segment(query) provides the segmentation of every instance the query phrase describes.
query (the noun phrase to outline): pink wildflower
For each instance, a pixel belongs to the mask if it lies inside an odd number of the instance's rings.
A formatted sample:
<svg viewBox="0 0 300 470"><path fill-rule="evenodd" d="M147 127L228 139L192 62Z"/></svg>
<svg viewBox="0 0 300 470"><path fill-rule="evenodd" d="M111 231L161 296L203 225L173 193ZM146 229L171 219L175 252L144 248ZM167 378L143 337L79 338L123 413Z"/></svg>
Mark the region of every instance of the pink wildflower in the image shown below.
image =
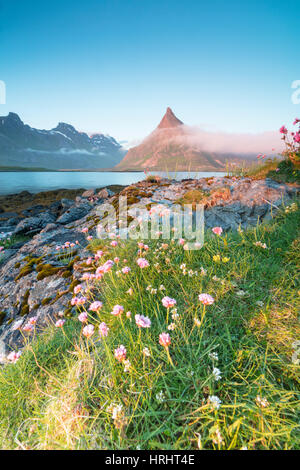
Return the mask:
<svg viewBox="0 0 300 470"><path fill-rule="evenodd" d="M74 294L78 294L82 289L82 285L80 284L74 287Z"/></svg>
<svg viewBox="0 0 300 470"><path fill-rule="evenodd" d="M175 307L176 303L177 303L175 299L170 298L170 297L167 296L163 298L162 301L163 306L167 308L171 308Z"/></svg>
<svg viewBox="0 0 300 470"><path fill-rule="evenodd" d="M103 268L103 272L105 273L109 272L112 268L114 264L115 263L111 260L107 260L109 261L106 261L102 267Z"/></svg>
<svg viewBox="0 0 300 470"><path fill-rule="evenodd" d="M55 324L55 326L59 328L59 327L63 327L63 326L65 322L65 320L63 319L59 319Z"/></svg>
<svg viewBox="0 0 300 470"><path fill-rule="evenodd" d="M279 130L279 132L286 135L288 132L287 128L284 126L282 126Z"/></svg>
<svg viewBox="0 0 300 470"><path fill-rule="evenodd" d="M84 323L86 322L88 318L88 314L86 312L82 312L78 317L78 319L80 322Z"/></svg>
<svg viewBox="0 0 300 470"><path fill-rule="evenodd" d="M12 351L7 355L7 360L13 363L16 363L17 361L20 357L22 353L21 351L18 352Z"/></svg>
<svg viewBox="0 0 300 470"><path fill-rule="evenodd" d="M73 306L77 305L78 299L77 297L73 297L71 300L71 305Z"/></svg>
<svg viewBox="0 0 300 470"><path fill-rule="evenodd" d="M138 266L143 269L144 268L148 267L149 266L149 262L144 258L139 258L137 261Z"/></svg>
<svg viewBox="0 0 300 470"><path fill-rule="evenodd" d="M76 305L84 305L84 304L87 300L87 298L85 297L79 297L81 298L77 298L77 302Z"/></svg>
<svg viewBox="0 0 300 470"><path fill-rule="evenodd" d="M149 318L142 315L137 315L139 314L135 315L135 319L137 326L144 328L149 328L151 325L151 320Z"/></svg>
<svg viewBox="0 0 300 470"><path fill-rule="evenodd" d="M298 143L300 143L300 132L297 132L294 137L294 141Z"/></svg>
<svg viewBox="0 0 300 470"><path fill-rule="evenodd" d="M213 233L220 236L221 235L223 231L222 227L215 227L213 228L212 229Z"/></svg>
<svg viewBox="0 0 300 470"><path fill-rule="evenodd" d="M116 316L121 315L124 311L124 307L120 305L115 305L112 310L111 314Z"/></svg>
<svg viewBox="0 0 300 470"><path fill-rule="evenodd" d="M109 335L108 334L109 329L106 324L107 323L103 322L101 324L100 322L99 329L99 334L101 337L105 337Z"/></svg>
<svg viewBox="0 0 300 470"><path fill-rule="evenodd" d="M90 324L88 325L87 325L83 328L82 333L86 338L87 338L91 337L94 333L94 326Z"/></svg>
<svg viewBox="0 0 300 470"><path fill-rule="evenodd" d="M100 301L96 301L92 303L89 308L90 311L96 312L102 308L103 307L103 303Z"/></svg>
<svg viewBox="0 0 300 470"><path fill-rule="evenodd" d="M23 331L27 332L31 332L33 330L33 326L31 324L27 323L26 323L22 329Z"/></svg>
<svg viewBox="0 0 300 470"><path fill-rule="evenodd" d="M159 336L159 341L160 345L164 347L164 348L168 348L168 347L171 343L171 338L169 334L167 333L161 333Z"/></svg>
<svg viewBox="0 0 300 470"><path fill-rule="evenodd" d="M116 350L115 348L114 354L116 359L120 362L124 361L126 358L126 352L127 354L126 348L122 345L120 345Z"/></svg>
<svg viewBox="0 0 300 470"><path fill-rule="evenodd" d="M91 273L84 273L81 279L82 280L91 280L91 275L92 277Z"/></svg>
<svg viewBox="0 0 300 470"><path fill-rule="evenodd" d="M203 293L204 294L200 294L199 297L198 296L200 302L204 305L210 305L214 303L214 299L211 295Z"/></svg>
<svg viewBox="0 0 300 470"><path fill-rule="evenodd" d="M98 250L95 256L95 260L99 260L103 255L104 253L102 250Z"/></svg>
<svg viewBox="0 0 300 470"><path fill-rule="evenodd" d="M124 274L128 274L131 270L131 268L127 266L126 266L122 268L122 273Z"/></svg>

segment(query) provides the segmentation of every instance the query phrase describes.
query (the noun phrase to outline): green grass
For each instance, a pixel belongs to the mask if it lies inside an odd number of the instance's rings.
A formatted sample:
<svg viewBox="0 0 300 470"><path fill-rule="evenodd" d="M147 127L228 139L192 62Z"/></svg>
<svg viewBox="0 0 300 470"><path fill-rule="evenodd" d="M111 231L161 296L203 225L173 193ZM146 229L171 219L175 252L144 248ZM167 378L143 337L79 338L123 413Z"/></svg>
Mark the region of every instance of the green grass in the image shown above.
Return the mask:
<svg viewBox="0 0 300 470"><path fill-rule="evenodd" d="M6 238L0 239L0 246L2 246L6 249L11 248L15 245L19 243L24 242L30 239L30 237L23 235L13 235L11 236Z"/></svg>
<svg viewBox="0 0 300 470"><path fill-rule="evenodd" d="M249 177L253 179L261 179L270 178L278 182L287 183L300 183L300 170L295 167L292 162L288 159L280 160L277 158L269 159L259 162L254 162L250 165L247 166L246 164L239 166L233 167L233 168L227 165L227 175Z"/></svg>
<svg viewBox="0 0 300 470"><path fill-rule="evenodd" d="M6 238L0 239L0 247L4 247L4 251L1 251L0 254L0 265L2 264L4 259L5 259L5 250L7 249L14 248L14 246L22 242L25 242L29 240L31 238L30 237L19 235L15 235L17 236L13 236Z"/></svg>
<svg viewBox="0 0 300 470"><path fill-rule="evenodd" d="M121 242L116 249L106 244L104 260L118 256L121 262L87 293L88 301L101 300L104 306L98 314L89 314L89 323L95 325L96 333L88 340L83 337L77 316L67 320L62 329L49 328L29 345L17 363L5 366L0 372L0 443L3 448L46 449L228 449L299 449L299 368L294 343L299 337L299 280L296 274L299 263L299 245L300 210L294 205L291 209L283 210L272 222L241 233L232 233L219 237L207 232L204 248L198 251L186 251L176 243L169 242L165 247L162 241L151 241L146 256L151 266L142 270L136 265L137 251L136 242ZM160 301L166 295L176 299L179 318L173 321ZM121 344L125 345L131 366L126 373L123 364L116 361L113 351ZM151 329L138 329L134 320L135 314L143 314L151 319ZM216 302L204 309L197 297L204 292L213 296ZM161 332L170 332L169 356L158 340ZM100 340L97 328L100 321L106 323L110 329L107 338ZM114 317L110 312L116 303L125 307L122 317ZM208 396L217 396L222 402L218 410L209 403ZM126 264L132 268L131 273L118 275L116 271ZM198 271L198 275L183 274L182 263L186 263L186 270ZM212 367L220 369L222 378L216 382ZM103 241L90 244L95 251L103 246ZM267 244L267 249L254 245L258 241ZM143 347L149 348L150 357L143 355ZM170 331L166 328L172 321L176 328ZM258 396L268 406L261 407ZM219 253L220 263L212 260ZM201 265L206 271L206 276L201 275ZM219 360L213 359L212 353L217 353ZM157 292L146 289L150 284ZM129 288L133 289L132 295L127 293ZM131 310L131 319L125 315ZM161 283L166 289L159 291Z"/></svg>

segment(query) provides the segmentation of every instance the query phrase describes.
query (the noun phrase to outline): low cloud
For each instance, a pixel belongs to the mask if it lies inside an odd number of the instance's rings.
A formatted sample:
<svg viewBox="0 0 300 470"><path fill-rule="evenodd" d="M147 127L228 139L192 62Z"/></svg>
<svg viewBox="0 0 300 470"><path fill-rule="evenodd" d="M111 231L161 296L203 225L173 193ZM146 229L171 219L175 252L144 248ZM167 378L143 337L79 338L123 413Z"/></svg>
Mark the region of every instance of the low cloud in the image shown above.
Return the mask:
<svg viewBox="0 0 300 470"><path fill-rule="evenodd" d="M191 146L198 150L203 150L221 153L226 152L241 154L256 154L261 153L269 155L279 154L283 148L283 144L278 131L272 131L255 134L239 134L220 132L213 132L205 131L197 127L183 126L181 135L176 136L175 139L179 143Z"/></svg>

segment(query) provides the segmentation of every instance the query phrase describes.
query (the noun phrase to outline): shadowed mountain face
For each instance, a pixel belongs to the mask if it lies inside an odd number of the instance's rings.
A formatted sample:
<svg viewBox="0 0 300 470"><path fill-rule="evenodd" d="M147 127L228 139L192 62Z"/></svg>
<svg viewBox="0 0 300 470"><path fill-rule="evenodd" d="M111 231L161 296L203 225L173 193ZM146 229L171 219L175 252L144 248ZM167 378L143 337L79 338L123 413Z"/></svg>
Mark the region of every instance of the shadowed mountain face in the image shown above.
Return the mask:
<svg viewBox="0 0 300 470"><path fill-rule="evenodd" d="M202 171L221 171L225 169L226 161L233 163L238 163L247 159L252 159L254 155L245 154L240 156L232 152L217 152L207 151L200 148L199 144L195 143L195 132L193 128L186 125L175 116L172 110L168 107L165 114L157 128L137 146L130 149L122 161L118 164L116 168L122 170L151 169L155 170Z"/></svg>
<svg viewBox="0 0 300 470"><path fill-rule="evenodd" d="M0 166L35 167L53 169L88 169L111 168L120 162L126 152L117 141L112 137L101 134L97 134L90 136L83 132L79 132L71 125L64 123L59 123L56 128L49 130L42 130L36 129L24 124L16 113L10 113L5 117L0 117Z"/></svg>

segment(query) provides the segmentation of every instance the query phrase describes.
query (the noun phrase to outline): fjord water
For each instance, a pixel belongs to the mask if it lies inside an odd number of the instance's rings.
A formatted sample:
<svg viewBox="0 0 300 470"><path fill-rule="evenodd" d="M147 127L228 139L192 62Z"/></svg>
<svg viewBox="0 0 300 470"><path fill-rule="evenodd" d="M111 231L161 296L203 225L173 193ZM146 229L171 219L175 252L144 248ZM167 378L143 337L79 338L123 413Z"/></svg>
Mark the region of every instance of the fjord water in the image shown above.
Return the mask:
<svg viewBox="0 0 300 470"><path fill-rule="evenodd" d="M95 188L99 188L110 185L129 185L142 180L146 177L144 172L63 172L19 172L0 172L0 195L15 194L26 190L32 193L36 193L44 191L60 189L78 189L82 188L86 189ZM159 172L152 171L151 174L153 174L177 179L219 176L224 176L226 173L218 172Z"/></svg>

